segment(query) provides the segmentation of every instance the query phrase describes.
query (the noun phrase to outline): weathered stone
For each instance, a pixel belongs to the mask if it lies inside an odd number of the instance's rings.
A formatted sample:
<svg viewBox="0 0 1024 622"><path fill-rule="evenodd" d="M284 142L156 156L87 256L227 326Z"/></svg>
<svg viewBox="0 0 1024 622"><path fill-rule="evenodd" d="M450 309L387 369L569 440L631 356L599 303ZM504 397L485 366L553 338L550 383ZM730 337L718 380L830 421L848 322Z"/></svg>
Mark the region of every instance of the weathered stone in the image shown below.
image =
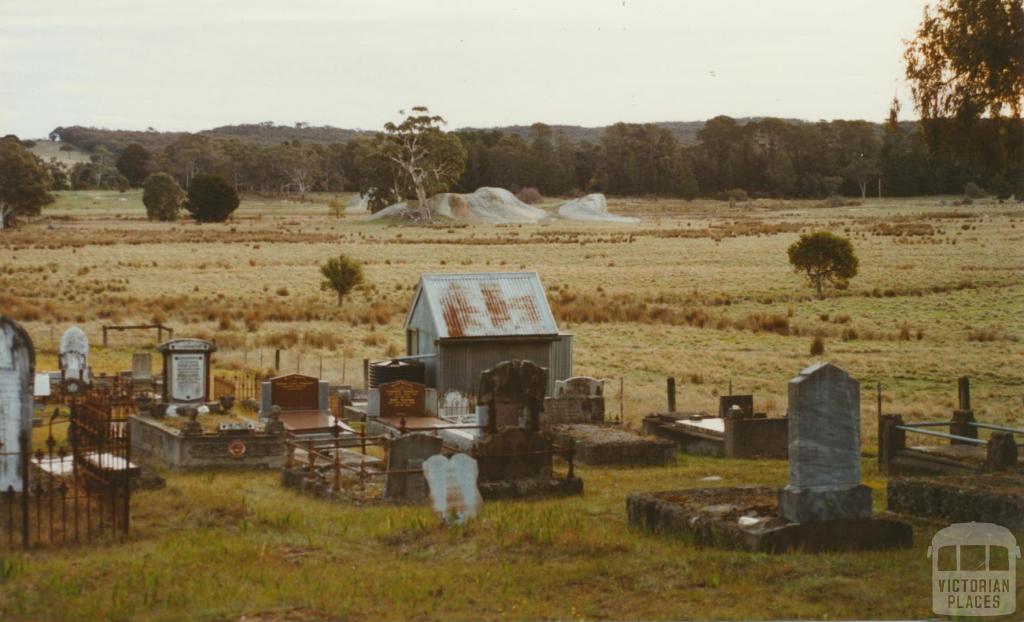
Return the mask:
<svg viewBox="0 0 1024 622"><path fill-rule="evenodd" d="M132 354L132 370L131 374L133 379L142 379L147 380L152 379L152 355L148 352L137 352Z"/></svg>
<svg viewBox="0 0 1024 622"><path fill-rule="evenodd" d="M574 443L576 463L592 465L664 465L674 461L677 451L675 443L664 439L639 436L633 433L614 427L582 424L553 426L550 430L560 445Z"/></svg>
<svg viewBox="0 0 1024 622"><path fill-rule="evenodd" d="M753 417L754 413L753 402L753 395L729 395L729 396L719 396L719 403L718 418L725 418L730 415L730 410L734 407L738 407L742 417Z"/></svg>
<svg viewBox="0 0 1024 622"><path fill-rule="evenodd" d="M432 508L445 523L461 524L477 515L482 499L477 483L478 477L478 466L476 460L465 454L459 453L448 458L441 454L432 456L423 462L423 472L429 487Z"/></svg>
<svg viewBox="0 0 1024 622"><path fill-rule="evenodd" d="M535 430L539 428L539 417L547 387L547 370L530 361L517 359L503 362L481 373L478 395L479 403L488 406L488 420L489 430L493 432L499 428L509 426L515 427L524 425L523 418L530 428Z"/></svg>
<svg viewBox="0 0 1024 622"><path fill-rule="evenodd" d="M0 492L9 490L12 486L15 491L23 490L22 479L19 467L20 436L31 435L33 403L33 382L35 363L35 354L33 344L27 333L20 325L0 315Z"/></svg>
<svg viewBox="0 0 1024 622"><path fill-rule="evenodd" d="M780 553L795 550L810 552L853 550L879 550L893 548L907 548L912 545L913 533L911 526L888 518L849 518L803 523L791 522L780 516L774 501L774 490L763 487L738 487L734 488L711 488L631 494L627 497L627 514L630 525L657 533L683 537L702 545L746 550L751 552Z"/></svg>
<svg viewBox="0 0 1024 622"><path fill-rule="evenodd" d="M394 440L388 446L387 467L389 473L386 478L384 497L390 500L413 502L424 502L428 497L427 487L422 471L422 465L431 456L441 453L443 441L438 437L421 433L411 433ZM390 473L392 471L414 471L409 473Z"/></svg>
<svg viewBox="0 0 1024 622"><path fill-rule="evenodd" d="M845 518L867 517L871 515L871 490L860 485L860 406L859 383L842 370L830 364L820 363L807 368L789 383L788 435L789 483L779 494L779 507L783 516L793 522L821 521Z"/></svg>
<svg viewBox="0 0 1024 622"><path fill-rule="evenodd" d="M604 387L605 381L590 377L582 376L578 376L555 382L555 397L600 397L604 395Z"/></svg>
<svg viewBox="0 0 1024 622"><path fill-rule="evenodd" d="M986 522L999 524L1014 530L1024 529L1024 479L1017 473L989 473L958 476L919 478L893 478L888 481L887 490L888 510L893 512L941 520L954 523L969 522Z"/></svg>
<svg viewBox="0 0 1024 622"><path fill-rule="evenodd" d="M1014 434L1010 432L993 432L989 439L986 449L987 450L986 465L989 470L996 471L1016 469L1018 465L1018 448L1015 439Z"/></svg>
<svg viewBox="0 0 1024 622"><path fill-rule="evenodd" d="M504 428L495 433L484 435L478 442L475 449L475 455L479 465L480 481L486 482L535 478L551 478L553 459L553 443L549 434L520 428Z"/></svg>
<svg viewBox="0 0 1024 622"><path fill-rule="evenodd" d="M90 382L90 375L88 363L89 349L89 344L87 336L80 328L74 326L67 329L63 334L60 341L59 364L66 379L75 379Z"/></svg>

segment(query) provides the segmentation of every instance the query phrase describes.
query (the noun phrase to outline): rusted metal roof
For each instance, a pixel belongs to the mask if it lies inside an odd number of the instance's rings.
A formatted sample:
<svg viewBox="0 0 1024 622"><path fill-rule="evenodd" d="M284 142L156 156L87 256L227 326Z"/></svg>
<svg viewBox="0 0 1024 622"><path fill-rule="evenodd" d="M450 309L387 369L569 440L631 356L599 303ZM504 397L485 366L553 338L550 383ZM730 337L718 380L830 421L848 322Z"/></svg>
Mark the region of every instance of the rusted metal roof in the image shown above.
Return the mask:
<svg viewBox="0 0 1024 622"><path fill-rule="evenodd" d="M432 274L422 276L413 304L406 321L408 325L417 304L427 304L439 339L485 337L537 336L556 336L558 330L539 277L536 272L508 273Z"/></svg>

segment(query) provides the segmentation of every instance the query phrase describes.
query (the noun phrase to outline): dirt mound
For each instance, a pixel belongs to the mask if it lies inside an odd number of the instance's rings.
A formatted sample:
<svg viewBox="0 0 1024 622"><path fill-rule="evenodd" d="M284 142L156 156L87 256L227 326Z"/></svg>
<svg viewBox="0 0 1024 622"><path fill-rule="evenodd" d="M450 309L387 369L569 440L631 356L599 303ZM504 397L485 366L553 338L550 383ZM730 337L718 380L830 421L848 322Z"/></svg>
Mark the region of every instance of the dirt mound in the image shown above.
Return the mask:
<svg viewBox="0 0 1024 622"><path fill-rule="evenodd" d="M470 194L443 193L430 199L433 215L468 222L505 223L532 223L540 221L548 216L547 212L539 208L533 207L521 201L510 192L501 188L483 187Z"/></svg>
<svg viewBox="0 0 1024 622"><path fill-rule="evenodd" d="M606 199L604 195L599 193L593 193L578 199L571 200L559 206L558 211L559 216L568 220L595 221L620 222L639 222L640 219L615 215L608 212Z"/></svg>

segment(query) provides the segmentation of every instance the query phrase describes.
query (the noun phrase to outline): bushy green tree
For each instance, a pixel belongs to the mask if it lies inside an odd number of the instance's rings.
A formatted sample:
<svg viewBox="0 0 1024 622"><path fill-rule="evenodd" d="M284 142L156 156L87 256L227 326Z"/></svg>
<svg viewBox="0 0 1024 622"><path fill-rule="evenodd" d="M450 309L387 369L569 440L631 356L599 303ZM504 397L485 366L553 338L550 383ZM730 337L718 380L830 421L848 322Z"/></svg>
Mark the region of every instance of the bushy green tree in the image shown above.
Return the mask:
<svg viewBox="0 0 1024 622"><path fill-rule="evenodd" d="M321 284L321 291L332 290L337 294L338 307L342 306L345 296L354 288L363 282L363 276L362 265L354 259L343 254L329 260L319 268L324 279Z"/></svg>
<svg viewBox="0 0 1024 622"><path fill-rule="evenodd" d="M186 208L197 222L225 222L239 205L240 201L238 194L230 183L223 177L199 174L192 178Z"/></svg>
<svg viewBox="0 0 1024 622"><path fill-rule="evenodd" d="M789 262L796 272L805 274L819 297L823 297L825 284L831 284L844 289L850 279L857 275L859 262L850 240L827 231L819 231L812 233L804 234L788 248Z"/></svg>
<svg viewBox="0 0 1024 622"><path fill-rule="evenodd" d="M116 168L127 180L131 187L137 187L141 186L148 176L151 158L150 152L144 147L136 143L131 143L121 153L116 162Z"/></svg>
<svg viewBox="0 0 1024 622"><path fill-rule="evenodd" d="M50 192L51 180L45 166L39 159L26 149L15 136L6 136L0 140L0 231L13 224L18 217L39 215L42 206L52 203L55 199Z"/></svg>
<svg viewBox="0 0 1024 622"><path fill-rule="evenodd" d="M157 173L149 176L145 181L142 200L145 205L148 219L162 221L175 221L187 195L174 178L166 173Z"/></svg>

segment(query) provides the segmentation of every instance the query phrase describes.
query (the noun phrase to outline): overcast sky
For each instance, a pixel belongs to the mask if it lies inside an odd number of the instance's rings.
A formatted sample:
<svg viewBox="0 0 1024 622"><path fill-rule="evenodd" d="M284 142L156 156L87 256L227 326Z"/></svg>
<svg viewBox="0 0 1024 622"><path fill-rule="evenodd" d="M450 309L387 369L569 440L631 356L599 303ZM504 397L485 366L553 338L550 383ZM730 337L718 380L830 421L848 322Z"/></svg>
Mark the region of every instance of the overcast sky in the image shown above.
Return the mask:
<svg viewBox="0 0 1024 622"><path fill-rule="evenodd" d="M912 114L902 76L902 40L911 37L920 19L925 0L668 0L410 1L284 0L0 0L0 135L13 132L24 138L45 136L54 126L75 124L127 129L196 130L227 124L267 121L375 129L411 105L425 105L447 118L451 127L527 124L537 121L580 125L705 119L716 115L793 117L811 120L843 118L883 120L895 92L904 100L904 117Z"/></svg>

